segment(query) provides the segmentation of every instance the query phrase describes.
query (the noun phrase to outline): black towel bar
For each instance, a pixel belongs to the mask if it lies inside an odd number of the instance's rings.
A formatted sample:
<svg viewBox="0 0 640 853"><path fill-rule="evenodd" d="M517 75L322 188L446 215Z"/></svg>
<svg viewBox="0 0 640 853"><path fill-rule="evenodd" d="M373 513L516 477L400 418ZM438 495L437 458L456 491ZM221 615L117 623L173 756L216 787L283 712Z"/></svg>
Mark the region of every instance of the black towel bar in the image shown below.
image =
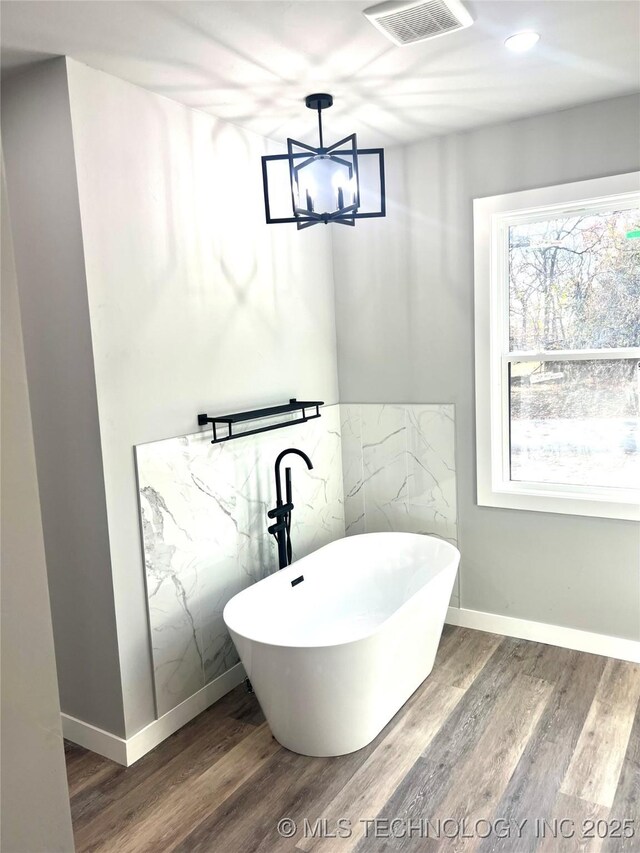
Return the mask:
<svg viewBox="0 0 640 853"><path fill-rule="evenodd" d="M321 401L299 401L292 397L288 404L221 416L211 417L207 414L198 414L198 423L201 427L211 422L213 430L213 439L211 443L215 444L241 437L248 436L305 422L320 417L319 407L325 404ZM263 419L293 412L301 412L301 417L236 433L233 432L233 425L247 421ZM222 424L226 427L228 432L220 437L217 430ZM307 414L307 410L316 410L311 414Z"/></svg>

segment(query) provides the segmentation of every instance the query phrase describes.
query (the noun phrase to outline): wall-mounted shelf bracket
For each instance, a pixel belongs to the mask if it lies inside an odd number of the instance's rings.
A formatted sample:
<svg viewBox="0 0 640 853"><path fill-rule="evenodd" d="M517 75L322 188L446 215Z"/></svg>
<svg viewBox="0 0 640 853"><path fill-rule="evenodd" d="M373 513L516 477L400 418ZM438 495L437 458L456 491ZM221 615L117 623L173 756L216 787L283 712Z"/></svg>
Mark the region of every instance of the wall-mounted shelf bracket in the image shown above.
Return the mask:
<svg viewBox="0 0 640 853"><path fill-rule="evenodd" d="M207 413L197 415L199 425L204 426L208 423L212 424L213 434L212 445L226 441L298 424L317 418L321 416L319 409L324 403L320 401L299 401L292 397L288 404L221 416L211 417ZM296 412L301 413L300 417L239 432L234 432L234 426L243 422L275 417ZM226 431L222 435L218 434L221 427Z"/></svg>

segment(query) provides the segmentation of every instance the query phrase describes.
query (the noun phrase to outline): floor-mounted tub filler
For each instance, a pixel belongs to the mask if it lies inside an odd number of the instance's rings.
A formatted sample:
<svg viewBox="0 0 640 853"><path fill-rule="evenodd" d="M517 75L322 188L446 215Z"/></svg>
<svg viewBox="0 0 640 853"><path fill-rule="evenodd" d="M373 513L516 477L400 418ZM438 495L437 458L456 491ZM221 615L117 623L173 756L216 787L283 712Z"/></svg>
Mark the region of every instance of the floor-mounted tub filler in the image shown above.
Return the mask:
<svg viewBox="0 0 640 853"><path fill-rule="evenodd" d="M224 619L275 738L291 751L312 756L335 756L361 749L375 737L431 672L458 566L460 554L453 545L431 536L405 533L373 533L349 537L329 544L239 593L225 606Z"/></svg>

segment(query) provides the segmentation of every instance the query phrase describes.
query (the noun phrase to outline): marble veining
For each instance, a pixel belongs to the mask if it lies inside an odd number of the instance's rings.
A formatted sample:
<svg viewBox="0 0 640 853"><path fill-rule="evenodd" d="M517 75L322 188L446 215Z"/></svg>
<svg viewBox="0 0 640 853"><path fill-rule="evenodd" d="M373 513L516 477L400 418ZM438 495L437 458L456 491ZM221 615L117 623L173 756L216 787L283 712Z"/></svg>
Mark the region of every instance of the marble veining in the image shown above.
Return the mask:
<svg viewBox="0 0 640 853"><path fill-rule="evenodd" d="M233 594L277 569L275 541L267 532L267 510L276 503L272 463L283 448L296 445L308 453L315 467L310 471L292 459L294 498L292 537L295 559L345 535L339 413L337 405L323 408L322 418L279 430L215 445L210 444L210 429L190 435L138 446L136 451L157 709L160 716L233 666L239 659L222 620L222 610Z"/></svg>
<svg viewBox="0 0 640 853"><path fill-rule="evenodd" d="M436 535L457 545L457 524L454 419L454 405L410 404L342 404L341 417L345 506L345 527L347 535L361 532L398 531Z"/></svg>
<svg viewBox="0 0 640 853"><path fill-rule="evenodd" d="M273 465L278 452L291 445L309 454L315 467L309 472L301 460L291 459L295 506L291 528L295 560L336 539L360 532L399 531L433 534L457 544L453 405L346 404L323 407L321 419L212 446L210 430L137 446L136 455L157 710L160 716L238 663L237 653L223 623L222 612L228 600L240 590L277 569L276 543L267 532L267 510L275 504Z"/></svg>

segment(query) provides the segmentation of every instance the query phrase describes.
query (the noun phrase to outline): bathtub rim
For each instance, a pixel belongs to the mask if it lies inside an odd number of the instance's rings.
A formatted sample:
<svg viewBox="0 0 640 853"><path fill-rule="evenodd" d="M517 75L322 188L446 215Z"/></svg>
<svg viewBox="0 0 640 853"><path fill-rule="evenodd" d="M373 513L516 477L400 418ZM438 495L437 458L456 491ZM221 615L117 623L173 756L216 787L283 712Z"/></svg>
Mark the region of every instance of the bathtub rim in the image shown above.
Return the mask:
<svg viewBox="0 0 640 853"><path fill-rule="evenodd" d="M454 576L458 569L461 556L459 549L450 542L437 536L426 534L389 531L363 533L341 538L325 545L282 570L278 570L234 595L225 606L223 610L223 621L228 631L234 633L246 641L268 647L282 649L331 649L356 644L370 639L382 631L398 614L402 613L409 603L427 587L439 573L443 573L453 567ZM329 548L337 542L348 540L354 540L361 537L377 537L377 536L427 539L434 540L444 545L449 557L438 570L437 574L415 593L390 614L373 629L359 636L333 643L274 643L242 632L228 623L225 615L232 602L250 589L265 581L284 572L289 572L293 577L296 573L295 567L307 557L320 552L325 548Z"/></svg>

